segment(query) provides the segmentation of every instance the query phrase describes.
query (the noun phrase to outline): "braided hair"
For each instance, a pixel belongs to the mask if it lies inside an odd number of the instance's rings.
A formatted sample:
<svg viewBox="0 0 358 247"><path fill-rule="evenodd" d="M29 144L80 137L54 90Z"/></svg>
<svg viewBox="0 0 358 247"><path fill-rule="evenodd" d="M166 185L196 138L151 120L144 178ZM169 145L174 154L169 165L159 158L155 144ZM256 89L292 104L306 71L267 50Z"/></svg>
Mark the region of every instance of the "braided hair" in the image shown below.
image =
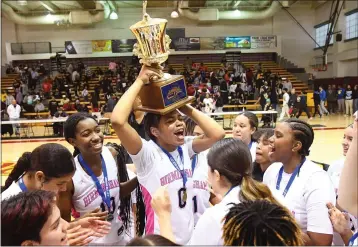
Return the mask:
<svg viewBox="0 0 358 247"><path fill-rule="evenodd" d="M112 147L117 153L116 161L118 172L118 179L121 183L125 182L129 180L128 172L126 167L127 153L126 149L121 145L114 143L109 142L105 145L108 147ZM145 222L145 207L142 194L141 189L138 182L136 190L136 196L137 204L136 202L137 207L136 216L137 221L136 228L136 232L138 236L142 236L144 234ZM130 221L131 199L130 195L124 198L121 198L120 205L119 210L120 208L120 216L123 222L125 228L128 229L131 223Z"/></svg>
<svg viewBox="0 0 358 247"><path fill-rule="evenodd" d="M290 212L284 207L266 200L257 200L253 201L248 201L237 204L233 204L228 213L224 219L223 234L224 245L227 246L300 246L304 245L301 235L301 231Z"/></svg>
<svg viewBox="0 0 358 247"><path fill-rule="evenodd" d="M97 122L97 121L93 116L88 113L84 112L78 112L80 113L76 113L68 117L64 124L64 136L66 141L69 142L69 138L75 138L76 136L76 129L77 125L79 122L84 120L90 118ZM81 153L77 147L74 147L74 151L73 155L74 157Z"/></svg>
<svg viewBox="0 0 358 247"><path fill-rule="evenodd" d="M309 150L313 142L314 138L314 132L312 128L307 122L295 118L291 118L284 121L285 123L289 124L289 125L293 132L294 138L296 140L302 143L302 147L299 151L299 153L302 157L309 156L310 150Z"/></svg>

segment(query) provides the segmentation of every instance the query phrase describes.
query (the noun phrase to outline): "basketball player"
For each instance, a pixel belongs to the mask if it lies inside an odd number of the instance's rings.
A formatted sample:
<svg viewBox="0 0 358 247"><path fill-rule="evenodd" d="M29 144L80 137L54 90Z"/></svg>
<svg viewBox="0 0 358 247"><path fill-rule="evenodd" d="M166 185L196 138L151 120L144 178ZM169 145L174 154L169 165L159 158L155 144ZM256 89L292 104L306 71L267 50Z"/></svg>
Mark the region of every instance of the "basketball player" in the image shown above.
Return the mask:
<svg viewBox="0 0 358 247"><path fill-rule="evenodd" d="M70 221L72 206L76 212L75 217L80 217L93 210L100 207L103 212L107 212L107 221L111 223L111 228L109 233L104 237L93 239L91 244L106 245L122 245L126 244L125 231L119 208L120 197L128 196L134 190L137 185L137 180L133 179L128 182L121 184L118 181L118 171L116 163L111 153L107 147L103 147L103 142L104 136L95 118L87 113L77 113L70 116L66 121L64 125L64 132L65 138L75 149L74 158L76 167L76 171L72 179L67 185L67 191L61 193L59 204L62 216L65 220ZM131 217L128 214L127 218Z"/></svg>
<svg viewBox="0 0 358 247"><path fill-rule="evenodd" d="M207 156L209 149L194 155L191 159L191 163L193 184L194 192L193 202L194 222L195 226L200 217L205 211L206 209L210 207L210 202L209 204L211 194L210 194L207 181L208 181L208 171ZM185 120L185 127L186 125L185 134L187 136L197 136L199 137L205 134L204 133L203 130L191 119L187 117Z"/></svg>
<svg viewBox="0 0 358 247"><path fill-rule="evenodd" d="M151 138L150 142L140 138L136 131L129 125L127 121L135 99L143 86L150 83L149 78L154 75L159 77L159 71L153 68L143 66L137 79L121 98L117 104L112 114L111 122L114 129L122 144L131 156L136 168L139 181L141 185L146 207L146 234L159 233L159 228L157 218L150 204L153 193L161 186L167 185L172 202L173 217L171 218L176 242L180 244L186 244L191 236L194 224L192 203L193 193L192 175L190 158L195 154L210 148L214 143L225 136L224 130L211 118L189 106L184 106L180 108L180 112L192 118L203 129L205 136L194 138L184 137L184 123L181 116L177 110L171 112L163 116L150 113L146 114L145 123L146 131Z"/></svg>
<svg viewBox="0 0 358 247"><path fill-rule="evenodd" d="M263 184L255 181L251 176L252 162L250 152L246 144L239 140L231 138L226 138L216 143L210 150L208 154L208 175L209 181L213 188L213 191L223 197L222 201L214 206L207 209L199 219L188 245L215 245L222 246L224 242L222 237L223 233L223 221L232 203L240 203L240 201L249 201L263 199L279 204L279 203L273 196L269 188ZM161 187L152 202L154 208L160 217L159 221L162 235L170 240L172 235L170 227L167 227L170 216L170 200L166 198L166 187Z"/></svg>
<svg viewBox="0 0 358 247"><path fill-rule="evenodd" d="M270 138L270 150L269 156L272 162L283 162L273 164L265 171L263 182L270 187L271 191L282 194L284 198L284 205L292 212L304 233L304 237L305 245L332 245L333 230L328 215L327 202L332 202L334 205L336 200L333 185L327 173L305 157L309 155L309 149L314 139L314 132L310 125L303 121L296 119L289 119L277 125L274 136Z"/></svg>
<svg viewBox="0 0 358 247"><path fill-rule="evenodd" d="M343 150L343 154L344 158L340 159L336 161L331 165L329 167L328 171L327 171L329 175L330 176L334 186L337 198L338 198L338 188L342 170L344 163L345 157L353 139L353 125L350 125L345 129L342 144ZM335 232L333 238L333 244L341 246L345 244L343 240L340 235ZM349 215L351 220L353 229L357 229L358 225L357 219L353 215ZM338 204L337 207L339 208Z"/></svg>
<svg viewBox="0 0 358 247"><path fill-rule="evenodd" d="M255 140L252 139L253 134L257 131L258 127L258 119L256 115L251 112L245 112L241 113L235 118L234 122L233 131L232 129L233 138L238 139L244 142L249 147L253 163L256 159L256 148L257 144Z"/></svg>
<svg viewBox="0 0 358 247"><path fill-rule="evenodd" d="M2 201L7 199L22 192L39 190L52 191L58 196L59 193L67 190L67 182L72 179L75 169L74 161L72 156L68 149L59 144L53 143L47 143L36 148L31 152L25 152L18 161L6 181L2 191L1 197ZM77 235L77 239L72 239L80 244L89 243L87 242L82 242L91 236L103 236L107 234L108 223L99 219L104 214L94 213L76 221L70 223L69 229L73 229L76 228Z"/></svg>

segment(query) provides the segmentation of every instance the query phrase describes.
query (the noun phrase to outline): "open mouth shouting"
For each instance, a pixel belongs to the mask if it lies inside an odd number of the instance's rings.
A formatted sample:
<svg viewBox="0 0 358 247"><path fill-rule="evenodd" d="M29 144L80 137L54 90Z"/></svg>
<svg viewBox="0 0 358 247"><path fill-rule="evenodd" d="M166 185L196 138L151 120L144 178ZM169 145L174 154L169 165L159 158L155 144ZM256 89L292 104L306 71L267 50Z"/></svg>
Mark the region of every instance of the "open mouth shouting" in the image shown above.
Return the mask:
<svg viewBox="0 0 358 247"><path fill-rule="evenodd" d="M185 137L184 132L185 134L184 129L185 128L180 128L174 132L175 137L176 135L177 141L181 142L184 141L184 135Z"/></svg>

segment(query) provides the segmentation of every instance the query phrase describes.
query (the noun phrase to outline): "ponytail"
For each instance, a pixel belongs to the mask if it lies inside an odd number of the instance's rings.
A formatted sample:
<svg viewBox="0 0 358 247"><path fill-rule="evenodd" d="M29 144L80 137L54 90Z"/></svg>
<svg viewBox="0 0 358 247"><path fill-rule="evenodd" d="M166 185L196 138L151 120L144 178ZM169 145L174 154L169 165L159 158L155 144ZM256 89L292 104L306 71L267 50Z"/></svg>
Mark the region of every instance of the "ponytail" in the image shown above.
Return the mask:
<svg viewBox="0 0 358 247"><path fill-rule="evenodd" d="M2 188L1 186L1 192L5 191L6 189L10 187L13 182L18 180L22 174L28 171L31 165L31 152L24 152L17 162L14 168L13 169L5 182L5 184Z"/></svg>
<svg viewBox="0 0 358 247"><path fill-rule="evenodd" d="M281 205L274 197L271 192L269 188L264 184L256 181L250 176L244 176L242 180L240 193L239 194L239 198L241 202L253 201L263 199L261 200L266 200L272 203L276 204Z"/></svg>

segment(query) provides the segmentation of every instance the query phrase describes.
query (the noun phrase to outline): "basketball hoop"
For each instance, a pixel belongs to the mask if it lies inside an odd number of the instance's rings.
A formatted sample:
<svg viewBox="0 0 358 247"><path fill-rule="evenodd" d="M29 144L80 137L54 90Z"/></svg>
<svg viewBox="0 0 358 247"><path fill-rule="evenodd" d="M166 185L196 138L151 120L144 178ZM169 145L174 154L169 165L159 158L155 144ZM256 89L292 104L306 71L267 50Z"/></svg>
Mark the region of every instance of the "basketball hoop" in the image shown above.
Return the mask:
<svg viewBox="0 0 358 247"><path fill-rule="evenodd" d="M327 71L328 68L327 63L327 53L326 55L322 55L313 57L310 62L310 65L315 72L318 72Z"/></svg>

